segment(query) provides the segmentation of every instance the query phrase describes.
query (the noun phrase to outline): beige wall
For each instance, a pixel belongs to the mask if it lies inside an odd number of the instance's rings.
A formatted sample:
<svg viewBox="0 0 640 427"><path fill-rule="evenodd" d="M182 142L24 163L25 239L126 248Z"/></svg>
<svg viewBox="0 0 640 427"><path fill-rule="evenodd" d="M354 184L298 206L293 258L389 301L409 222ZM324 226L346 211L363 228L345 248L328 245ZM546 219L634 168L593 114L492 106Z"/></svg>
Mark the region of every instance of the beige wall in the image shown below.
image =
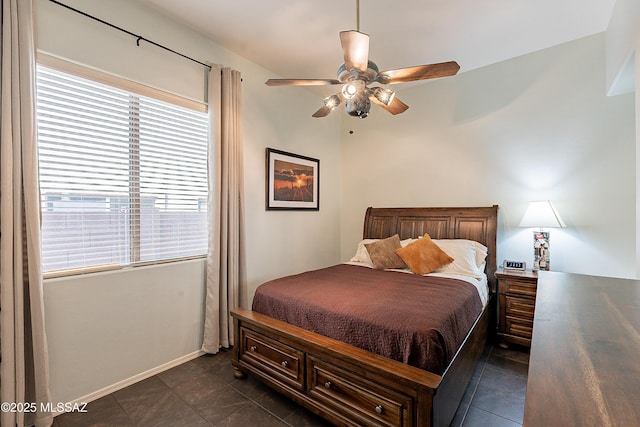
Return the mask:
<svg viewBox="0 0 640 427"><path fill-rule="evenodd" d="M500 205L498 260L508 259L525 260L530 266L533 259L531 231L517 227L529 200L551 199L569 227L551 231L551 265L554 270L635 278L635 137L634 94L606 97L604 35L600 34L445 79L431 81L421 86L398 92L398 97L411 107L401 116L393 117L378 109L366 121L348 120L343 121L342 162L342 259L348 259L361 235L362 217L367 206L451 206Z"/></svg>
<svg viewBox="0 0 640 427"><path fill-rule="evenodd" d="M637 42L640 37L640 3L636 0L616 0L606 35L606 86L609 94L629 93L635 91L634 60L633 56L638 46Z"/></svg>

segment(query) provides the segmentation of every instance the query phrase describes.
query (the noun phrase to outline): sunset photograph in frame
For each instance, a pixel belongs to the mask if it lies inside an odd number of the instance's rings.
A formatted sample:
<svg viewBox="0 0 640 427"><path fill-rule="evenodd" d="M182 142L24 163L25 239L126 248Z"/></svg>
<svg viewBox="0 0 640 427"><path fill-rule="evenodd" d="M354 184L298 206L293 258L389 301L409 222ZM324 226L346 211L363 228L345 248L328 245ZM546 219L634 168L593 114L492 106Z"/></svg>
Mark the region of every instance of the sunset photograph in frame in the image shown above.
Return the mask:
<svg viewBox="0 0 640 427"><path fill-rule="evenodd" d="M319 160L270 148L266 150L266 210L319 210Z"/></svg>

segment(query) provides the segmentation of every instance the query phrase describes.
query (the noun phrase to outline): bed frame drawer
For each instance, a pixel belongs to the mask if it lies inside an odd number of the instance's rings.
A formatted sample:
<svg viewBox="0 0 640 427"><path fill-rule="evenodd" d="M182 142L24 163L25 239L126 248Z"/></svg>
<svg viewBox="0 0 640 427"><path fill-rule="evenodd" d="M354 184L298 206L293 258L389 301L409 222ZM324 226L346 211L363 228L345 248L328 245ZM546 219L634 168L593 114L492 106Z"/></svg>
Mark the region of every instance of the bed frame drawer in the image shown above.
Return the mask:
<svg viewBox="0 0 640 427"><path fill-rule="evenodd" d="M271 339L263 335L246 328L241 328L240 334L241 338L240 359L247 364L262 368L268 369L273 377L283 381L293 387L300 390L304 390L304 353L294 348Z"/></svg>
<svg viewBox="0 0 640 427"><path fill-rule="evenodd" d="M324 362L313 357L308 357L309 393L312 397L325 404L337 413L342 415L351 423L357 419L360 426L408 426L412 425L411 415L413 411L411 398L402 394L393 392L387 388L383 388L364 378L348 372L329 363Z"/></svg>

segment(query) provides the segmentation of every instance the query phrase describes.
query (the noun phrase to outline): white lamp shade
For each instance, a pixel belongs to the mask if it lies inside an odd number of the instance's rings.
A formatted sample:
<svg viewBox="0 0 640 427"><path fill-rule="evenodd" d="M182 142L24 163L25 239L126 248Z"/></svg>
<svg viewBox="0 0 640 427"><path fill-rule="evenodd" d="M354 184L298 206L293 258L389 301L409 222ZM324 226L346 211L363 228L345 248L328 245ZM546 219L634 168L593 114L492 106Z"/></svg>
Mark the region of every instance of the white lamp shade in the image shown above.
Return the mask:
<svg viewBox="0 0 640 427"><path fill-rule="evenodd" d="M567 226L562 220L551 202L547 200L548 201L536 201L530 202L528 207L520 223L520 227L539 227L541 228L546 227L550 228L565 227Z"/></svg>

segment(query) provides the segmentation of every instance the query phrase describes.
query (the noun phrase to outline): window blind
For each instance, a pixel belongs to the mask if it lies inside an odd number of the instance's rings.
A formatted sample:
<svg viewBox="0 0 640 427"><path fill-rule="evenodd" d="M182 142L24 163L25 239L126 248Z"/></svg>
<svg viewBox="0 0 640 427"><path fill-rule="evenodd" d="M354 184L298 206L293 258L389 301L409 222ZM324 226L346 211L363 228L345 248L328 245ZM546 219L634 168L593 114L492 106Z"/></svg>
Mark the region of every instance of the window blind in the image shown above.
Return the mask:
<svg viewBox="0 0 640 427"><path fill-rule="evenodd" d="M126 265L204 255L207 251L207 141L208 121L205 113L151 98L39 65L37 71L37 96L36 109L40 183L42 207L42 259L44 272L111 265Z"/></svg>

